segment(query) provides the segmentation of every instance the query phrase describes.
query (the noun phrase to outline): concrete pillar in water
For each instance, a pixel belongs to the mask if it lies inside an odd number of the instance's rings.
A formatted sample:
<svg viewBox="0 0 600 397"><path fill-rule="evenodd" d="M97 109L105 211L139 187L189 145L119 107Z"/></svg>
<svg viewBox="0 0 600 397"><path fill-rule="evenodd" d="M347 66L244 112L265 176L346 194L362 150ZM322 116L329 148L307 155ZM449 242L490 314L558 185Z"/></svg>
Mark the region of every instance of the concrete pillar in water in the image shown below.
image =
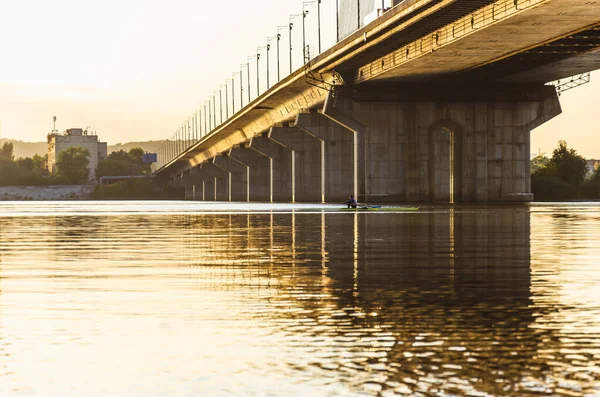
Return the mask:
<svg viewBox="0 0 600 397"><path fill-rule="evenodd" d="M266 136L252 138L249 144L249 147L264 156L270 158L270 172L272 176L270 186L272 201L277 202L294 202L294 192L293 175L294 171L293 162L293 151L272 139Z"/></svg>
<svg viewBox="0 0 600 397"><path fill-rule="evenodd" d="M293 152L292 168L293 172L293 188L295 201L314 202L324 202L325 189L323 183L323 154L322 144L320 140L296 127L285 125L284 126L272 127L269 133L269 137L279 143Z"/></svg>
<svg viewBox="0 0 600 397"><path fill-rule="evenodd" d="M202 196L200 195L202 187L203 181L198 167L194 167L187 171L181 176L181 181L185 189L185 200L202 200Z"/></svg>
<svg viewBox="0 0 600 397"><path fill-rule="evenodd" d="M358 134L348 129L317 112L304 112L297 115L295 126L310 135L319 140L321 147L319 153L315 153L312 157L321 156L321 180L324 202L339 201L346 201L351 194L360 199L359 194L358 153L357 149L358 141Z"/></svg>
<svg viewBox="0 0 600 397"><path fill-rule="evenodd" d="M229 172L214 164L214 159L211 159L210 161L203 163L197 167L198 171L198 179L202 181L202 188L200 194L201 200L206 201L231 201L229 192L230 180Z"/></svg>
<svg viewBox="0 0 600 397"><path fill-rule="evenodd" d="M386 87L386 95L370 86L368 92L357 92L353 97L351 109L345 108L343 113L365 126L365 141L359 167L365 171L365 193L368 201L396 202L400 201L419 202L454 202L529 201L533 199L530 188L530 131L562 112L555 89L549 86L528 86L523 87L482 87L462 90L445 87L427 89L422 87L411 91L405 87L397 90ZM336 101L330 107L341 113Z"/></svg>
<svg viewBox="0 0 600 397"><path fill-rule="evenodd" d="M229 201L249 201L249 167L229 155L227 152L226 154L214 157L213 164L228 172L229 176Z"/></svg>
<svg viewBox="0 0 600 397"><path fill-rule="evenodd" d="M229 156L247 167L249 172L248 189L248 193L249 201L253 201L272 202L272 181L273 177L271 164L272 159L264 154L250 147L250 143L244 146L231 149Z"/></svg>

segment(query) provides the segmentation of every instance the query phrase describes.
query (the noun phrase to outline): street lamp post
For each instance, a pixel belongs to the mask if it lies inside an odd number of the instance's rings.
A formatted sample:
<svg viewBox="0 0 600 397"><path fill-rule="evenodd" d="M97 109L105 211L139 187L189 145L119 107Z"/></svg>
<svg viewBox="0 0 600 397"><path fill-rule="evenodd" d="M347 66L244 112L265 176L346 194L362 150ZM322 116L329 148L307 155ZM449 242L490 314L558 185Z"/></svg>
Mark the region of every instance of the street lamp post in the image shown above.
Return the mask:
<svg viewBox="0 0 600 397"><path fill-rule="evenodd" d="M357 29L358 31L361 27L360 9L360 0L357 0L357 19L358 23L357 25Z"/></svg>
<svg viewBox="0 0 600 397"><path fill-rule="evenodd" d="M211 100L209 95L208 105L209 119L209 130L212 131L213 127L212 111L211 108Z"/></svg>
<svg viewBox="0 0 600 397"><path fill-rule="evenodd" d="M247 76L248 94L248 103L252 102L251 101L251 94L250 89L251 91L250 80L250 59L252 59L252 57L247 57L247 62L246 66L247 70Z"/></svg>
<svg viewBox="0 0 600 397"><path fill-rule="evenodd" d="M222 109L223 111L222 96L222 85L223 87L222 83L219 88L219 96L220 114L220 124L224 123L223 122L223 114Z"/></svg>
<svg viewBox="0 0 600 397"><path fill-rule="evenodd" d="M191 119L188 119L187 124L187 134L188 144L187 142L188 148L191 146L192 142L192 137L191 133L192 131L191 127L192 127L190 123L191 121Z"/></svg>
<svg viewBox="0 0 600 397"><path fill-rule="evenodd" d="M257 63L260 58L259 50L265 50L266 52L266 81L267 91L269 88L270 83L269 74L269 58L270 44L268 44L268 38L267 41L267 45L263 47L258 47L257 50Z"/></svg>
<svg viewBox="0 0 600 397"><path fill-rule="evenodd" d="M339 0L336 0L336 43L339 42L340 38L339 25Z"/></svg>
<svg viewBox="0 0 600 397"><path fill-rule="evenodd" d="M213 92L212 98L213 104L213 129L216 129L217 124L216 111L216 94L215 96Z"/></svg>
<svg viewBox="0 0 600 397"><path fill-rule="evenodd" d="M200 140L202 137L202 108L199 108L197 111L197 119L196 128L197 140Z"/></svg>
<svg viewBox="0 0 600 397"><path fill-rule="evenodd" d="M202 107L200 107L198 115L199 116L198 123L198 133L199 139L204 135L202 129L203 131L203 125L204 117L202 113Z"/></svg>
<svg viewBox="0 0 600 397"><path fill-rule="evenodd" d="M292 42L292 34L293 24L292 19L303 16L303 14L291 14L289 18L289 48L290 56L289 54L290 66L290 73L291 75L293 70L292 53L292 47L293 49Z"/></svg>
<svg viewBox="0 0 600 397"><path fill-rule="evenodd" d="M289 30L289 72L291 75L292 71L292 36L293 22L292 24L291 19L290 17Z"/></svg>
<svg viewBox="0 0 600 397"><path fill-rule="evenodd" d="M231 80L232 86L232 115L235 114L235 78L234 78L237 73L233 73L232 76Z"/></svg>
<svg viewBox="0 0 600 397"><path fill-rule="evenodd" d="M225 88L225 99L226 121L229 117L229 111L228 88L227 81L230 79L226 79Z"/></svg>
<svg viewBox="0 0 600 397"><path fill-rule="evenodd" d="M209 115L207 112L207 104L205 100L204 109L204 134L205 136L208 132L208 125Z"/></svg>
<svg viewBox="0 0 600 397"><path fill-rule="evenodd" d="M317 5L318 25L318 51L320 55L322 49L321 46L321 0L317 0Z"/></svg>
<svg viewBox="0 0 600 397"><path fill-rule="evenodd" d="M193 120L192 129L192 138L193 142L197 141L199 135L198 132L198 115L197 111L195 111L192 120Z"/></svg>
<svg viewBox="0 0 600 397"><path fill-rule="evenodd" d="M257 51L259 51L257 48L256 61L257 79L257 97L260 96L260 83L259 78L260 76L259 69L260 53Z"/></svg>
<svg viewBox="0 0 600 397"><path fill-rule="evenodd" d="M311 1L306 1L303 3L303 7L312 4L316 3L317 7L317 14L318 46L318 53L320 54L322 49L321 42L321 0L315 0ZM308 14L307 10L306 13L304 17Z"/></svg>
<svg viewBox="0 0 600 397"><path fill-rule="evenodd" d="M278 81L282 80L281 79L280 74L280 48L281 34L278 32L282 29L287 29L287 26L278 26L277 31L277 37L276 35L277 41L277 65Z"/></svg>
<svg viewBox="0 0 600 397"><path fill-rule="evenodd" d="M303 41L302 52L303 60L304 60L303 64L306 64L307 61L306 56L306 33L305 35L306 30L305 26L306 16L307 16L309 12L308 10L304 10L304 4L303 2L302 22L302 35Z"/></svg>
<svg viewBox="0 0 600 397"><path fill-rule="evenodd" d="M240 79L240 108L241 110L244 106L243 101L243 69L244 65L242 64L240 64L240 73L239 71Z"/></svg>
<svg viewBox="0 0 600 397"><path fill-rule="evenodd" d="M267 91L270 87L270 83L269 68L270 70L269 64L269 60L270 44L267 43L266 50L266 65L267 63L266 71L267 87Z"/></svg>
<svg viewBox="0 0 600 397"><path fill-rule="evenodd" d="M209 120L208 127L209 127L208 132L212 132L213 128L213 124L214 120L213 120L212 101L212 96L209 95L208 104L208 122Z"/></svg>

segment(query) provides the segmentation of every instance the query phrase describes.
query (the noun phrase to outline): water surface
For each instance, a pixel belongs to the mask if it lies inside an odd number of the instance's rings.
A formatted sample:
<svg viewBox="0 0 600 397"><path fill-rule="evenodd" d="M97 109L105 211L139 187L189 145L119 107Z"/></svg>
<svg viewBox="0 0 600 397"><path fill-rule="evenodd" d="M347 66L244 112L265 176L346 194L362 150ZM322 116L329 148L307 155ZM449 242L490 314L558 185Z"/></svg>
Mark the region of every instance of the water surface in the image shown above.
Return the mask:
<svg viewBox="0 0 600 397"><path fill-rule="evenodd" d="M169 202L66 202L62 203L0 202L0 396L270 396L600 396L600 206L592 204L536 205L529 207L424 207L417 213L343 213L331 206L212 204Z"/></svg>

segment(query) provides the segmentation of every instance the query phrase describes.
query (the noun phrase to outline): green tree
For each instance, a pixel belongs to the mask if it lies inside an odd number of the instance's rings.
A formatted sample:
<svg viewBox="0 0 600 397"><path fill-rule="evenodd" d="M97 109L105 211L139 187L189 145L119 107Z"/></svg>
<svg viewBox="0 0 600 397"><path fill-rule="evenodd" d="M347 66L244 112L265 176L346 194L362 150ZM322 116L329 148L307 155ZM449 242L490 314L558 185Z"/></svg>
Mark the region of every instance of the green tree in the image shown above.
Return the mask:
<svg viewBox="0 0 600 397"><path fill-rule="evenodd" d="M79 147L69 147L69 148L59 153L56 163L57 171L57 175L60 177L64 177L70 184L85 184L89 179L89 160L90 154L88 149Z"/></svg>
<svg viewBox="0 0 600 397"><path fill-rule="evenodd" d="M591 181L595 183L600 183L600 168L597 164L593 172L591 173L590 180Z"/></svg>
<svg viewBox="0 0 600 397"><path fill-rule="evenodd" d="M143 164L143 158L144 150L138 147L130 149L130 150L128 154L132 161L139 164Z"/></svg>
<svg viewBox="0 0 600 397"><path fill-rule="evenodd" d="M558 144L557 148L553 151L552 157L549 161L545 170L547 170L549 175L555 176L572 185L580 185L583 181L588 171L586 159L579 155L575 149L569 149L566 142L561 140Z"/></svg>
<svg viewBox="0 0 600 397"><path fill-rule="evenodd" d="M35 168L34 167L33 159L28 157L26 158L19 158L16 160L16 164L20 167L25 169L29 171L31 171Z"/></svg>
<svg viewBox="0 0 600 397"><path fill-rule="evenodd" d="M0 160L4 160L11 161L11 163L14 159L13 152L13 143L11 142L5 142L0 149Z"/></svg>
<svg viewBox="0 0 600 397"><path fill-rule="evenodd" d="M143 157L144 151L140 148L134 148L127 152L121 150L113 152L108 156L108 158L100 162L96 174L97 178L100 178L104 176L124 176L141 175L150 173L150 164L143 164Z"/></svg>
<svg viewBox="0 0 600 397"><path fill-rule="evenodd" d="M534 157L531 161L531 172L532 174L537 172L547 167L550 160L545 154L545 152Z"/></svg>

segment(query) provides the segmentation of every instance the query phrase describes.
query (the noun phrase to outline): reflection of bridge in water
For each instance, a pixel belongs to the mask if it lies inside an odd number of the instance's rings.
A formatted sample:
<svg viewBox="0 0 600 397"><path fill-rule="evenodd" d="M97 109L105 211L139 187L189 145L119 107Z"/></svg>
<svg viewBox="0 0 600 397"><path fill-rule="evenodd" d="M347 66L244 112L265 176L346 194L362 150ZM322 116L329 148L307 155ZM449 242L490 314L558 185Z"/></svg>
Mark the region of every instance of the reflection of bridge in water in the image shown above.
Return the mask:
<svg viewBox="0 0 600 397"><path fill-rule="evenodd" d="M230 116L217 122L215 107L223 104L214 104L211 114L195 114L160 151L158 175L186 186L189 199L211 201L339 201L352 192L362 201L472 201L530 201L530 131L562 113L556 89L547 83L600 68L600 9L596 1L564 0L406 0L398 4L371 23L332 46ZM206 117L213 123L207 127Z"/></svg>
<svg viewBox="0 0 600 397"><path fill-rule="evenodd" d="M125 327L137 308L154 320L157 311L176 312L173 322L195 319L194 325L211 328L216 320L256 327L248 335L263 339L254 346L274 346L266 370L306 380L339 383L344 391L417 395L475 395L538 396L541 389L547 394L593 395L600 380L598 343L588 331L599 322L579 308L565 307L551 287L539 288L558 266L554 261L548 269L532 269L532 239L540 240L540 233L563 233L566 225L580 224L591 216L569 212L569 218L555 218L552 211L540 223L540 212L532 214L527 206L508 209L458 207L454 209L432 208L416 213L218 213L110 214L56 216L50 211L43 217L0 217L0 259L3 287L4 318L21 318L21 308L54 318L53 304L68 302L64 316L70 318L75 296L91 306L73 316L75 320L92 314L91 330L98 325L94 310L106 309L108 314L122 313ZM36 293L40 299L17 304L20 288ZM202 349L202 335L194 335L192 348ZM184 296L167 304L147 301L167 299L173 296ZM0 342L20 333L3 333L0 325ZM249 367L256 364L252 357L239 357ZM569 322L571 313L581 316L576 324ZM11 330L18 330L23 321L13 321ZM244 318L226 318L233 312ZM562 254L560 245L552 254ZM596 219L587 226L598 226Z"/></svg>
<svg viewBox="0 0 600 397"><path fill-rule="evenodd" d="M569 360L562 351L558 330L544 327L543 319L553 310L549 304L536 305L532 299L530 256L530 214L527 208L510 210L450 211L403 215L318 213L217 215L190 218L186 247L182 260L214 274L216 281L232 276L231 285L254 285L257 299L261 299L254 314L259 322L280 324L282 337L295 349L308 348L314 361L300 364L291 359L287 364L311 371L317 376L334 371L347 383L358 388L369 384L376 390L416 395L486 393L490 395L522 396L537 395L539 389L560 390L561 372ZM215 242L207 247L205 240L213 236Z"/></svg>

